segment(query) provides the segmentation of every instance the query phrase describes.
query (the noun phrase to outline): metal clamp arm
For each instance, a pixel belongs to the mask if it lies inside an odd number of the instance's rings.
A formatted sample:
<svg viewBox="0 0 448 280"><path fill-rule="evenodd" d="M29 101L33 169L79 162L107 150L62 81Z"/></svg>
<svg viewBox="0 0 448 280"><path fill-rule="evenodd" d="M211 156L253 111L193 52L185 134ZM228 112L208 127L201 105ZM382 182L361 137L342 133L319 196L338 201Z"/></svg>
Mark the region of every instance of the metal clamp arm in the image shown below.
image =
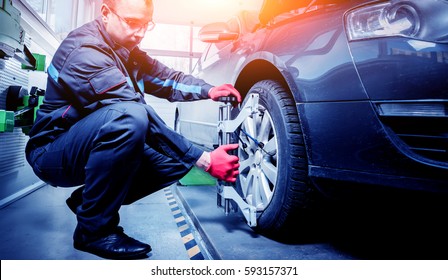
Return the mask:
<svg viewBox="0 0 448 280"><path fill-rule="evenodd" d="M225 102L225 105L220 106L218 128L218 135L219 145L230 144L231 142L231 136L241 125L246 119L254 114L258 113L259 94L251 94L248 98L248 100L241 109L237 117L233 119L230 119L231 101L233 101L228 99L224 100L220 100ZM240 209L250 227L254 227L257 225L256 214L256 207L245 202L236 190L234 184L219 181L217 187L217 203L218 207L223 208L226 215L228 215L230 211L236 212L238 208Z"/></svg>

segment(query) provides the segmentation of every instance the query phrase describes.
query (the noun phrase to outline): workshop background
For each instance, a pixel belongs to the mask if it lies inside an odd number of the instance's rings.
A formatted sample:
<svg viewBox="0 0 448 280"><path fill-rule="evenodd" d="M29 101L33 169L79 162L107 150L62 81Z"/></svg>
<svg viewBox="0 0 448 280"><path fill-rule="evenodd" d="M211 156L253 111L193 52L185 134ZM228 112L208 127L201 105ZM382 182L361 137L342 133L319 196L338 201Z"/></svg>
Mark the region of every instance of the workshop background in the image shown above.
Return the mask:
<svg viewBox="0 0 448 280"><path fill-rule="evenodd" d="M446 197L425 201L419 193L408 202L401 193L387 192L387 201L372 199L369 203L345 204L322 209L326 216L310 228L317 234L305 242L293 239L282 242L263 236L249 227L240 213L226 215L217 206L216 182L214 178L202 178L208 185L186 186L170 186L136 203L120 209L123 227L135 238L150 243L153 248L149 260L282 260L281 266L290 264L284 260L334 260L447 259L447 230L443 222L446 216ZM47 79L47 68L59 44L70 31L99 16L102 0L0 0L0 260L81 260L100 259L96 256L73 249L72 238L77 216L72 214L64 202L74 188L56 188L46 184L36 177L25 159L24 149L28 139L27 132L33 122L36 109L42 101ZM154 15L155 29L149 32L139 48L173 68L191 74L206 45L198 39L201 27L209 23L227 21L240 10L260 10L263 0L154 0L155 10ZM146 95L147 100L170 127L174 128L176 104ZM437 54L428 56L428 62L441 61L441 69L446 69L448 55L446 50ZM302 233L303 225L300 220L290 234ZM315 47L320 47L326 36L317 36ZM396 53L402 57L410 57L409 52ZM437 112L445 117L444 106ZM439 84L445 85L446 79Z"/></svg>
<svg viewBox="0 0 448 280"><path fill-rule="evenodd" d="M47 76L46 70L59 44L71 30L93 19L99 15L102 0L0 0L0 130L0 209L44 185L33 173L25 159L24 148L27 141L26 128L26 121L20 126L14 124L13 112L7 109L22 109L29 104L17 104L16 108L7 108L7 95L19 97L31 94L34 87L35 95L45 89ZM190 73L205 46L198 38L197 34L202 25L216 21L225 21L241 9L259 9L262 1L258 0L191 0L187 1L177 0L154 0L155 9L154 20L157 26L145 38L140 47L150 55L178 70ZM175 103L146 96L148 103L152 105L169 126L174 127L174 117ZM21 114L26 118L31 115L34 108Z"/></svg>

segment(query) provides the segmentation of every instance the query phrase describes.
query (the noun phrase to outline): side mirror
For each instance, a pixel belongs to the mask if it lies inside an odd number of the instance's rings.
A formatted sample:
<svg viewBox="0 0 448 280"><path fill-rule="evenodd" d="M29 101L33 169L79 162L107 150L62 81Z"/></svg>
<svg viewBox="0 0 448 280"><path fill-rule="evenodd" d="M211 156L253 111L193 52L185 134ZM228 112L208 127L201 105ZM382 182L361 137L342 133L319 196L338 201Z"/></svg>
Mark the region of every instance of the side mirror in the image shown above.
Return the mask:
<svg viewBox="0 0 448 280"><path fill-rule="evenodd" d="M202 27L199 32L199 39L204 42L209 43L217 43L223 41L230 40L234 40L238 38L239 37L239 33L237 32L231 31L229 27L226 23L222 22L216 22L218 23L214 23L208 24Z"/></svg>

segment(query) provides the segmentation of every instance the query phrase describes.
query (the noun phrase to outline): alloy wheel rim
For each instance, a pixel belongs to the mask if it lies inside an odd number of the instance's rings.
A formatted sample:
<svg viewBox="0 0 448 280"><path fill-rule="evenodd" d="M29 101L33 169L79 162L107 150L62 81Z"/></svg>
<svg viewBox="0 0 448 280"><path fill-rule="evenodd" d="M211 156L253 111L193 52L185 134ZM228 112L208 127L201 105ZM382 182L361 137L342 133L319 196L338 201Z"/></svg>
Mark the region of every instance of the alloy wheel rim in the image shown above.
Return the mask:
<svg viewBox="0 0 448 280"><path fill-rule="evenodd" d="M249 117L241 124L239 132L239 138L241 142L238 153L240 160L239 177L242 194L247 203L256 207L258 211L264 211L272 199L276 185L278 172L278 143L272 119L265 107L259 104L258 113Z"/></svg>

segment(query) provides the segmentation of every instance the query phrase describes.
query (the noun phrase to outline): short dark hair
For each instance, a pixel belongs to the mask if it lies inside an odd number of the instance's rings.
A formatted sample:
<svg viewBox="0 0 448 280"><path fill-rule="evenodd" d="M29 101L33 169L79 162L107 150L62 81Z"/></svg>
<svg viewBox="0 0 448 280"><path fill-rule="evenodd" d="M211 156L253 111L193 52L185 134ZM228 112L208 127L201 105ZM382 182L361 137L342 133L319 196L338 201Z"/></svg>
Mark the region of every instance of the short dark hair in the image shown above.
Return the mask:
<svg viewBox="0 0 448 280"><path fill-rule="evenodd" d="M107 5L109 7L113 9L117 8L116 7L117 2L121 1L123 0L103 0L103 3ZM153 4L152 2L154 1L151 0L145 0L146 4L149 6Z"/></svg>

